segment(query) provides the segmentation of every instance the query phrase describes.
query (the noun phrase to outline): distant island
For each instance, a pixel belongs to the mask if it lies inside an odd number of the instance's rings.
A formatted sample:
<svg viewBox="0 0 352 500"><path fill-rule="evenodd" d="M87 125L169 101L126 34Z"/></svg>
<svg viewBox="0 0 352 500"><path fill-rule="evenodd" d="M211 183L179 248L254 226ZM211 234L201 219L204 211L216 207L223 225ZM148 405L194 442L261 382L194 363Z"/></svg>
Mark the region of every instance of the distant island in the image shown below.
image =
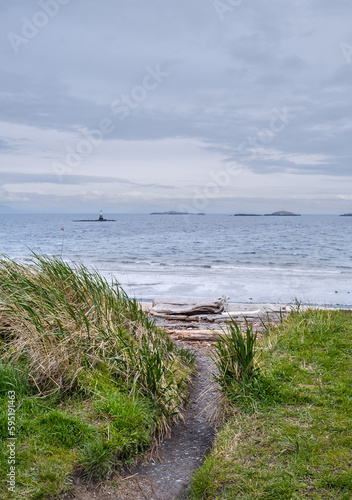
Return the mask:
<svg viewBox="0 0 352 500"><path fill-rule="evenodd" d="M340 216L347 217L352 217L352 213L345 213L347 214L343 214Z"/></svg>
<svg viewBox="0 0 352 500"><path fill-rule="evenodd" d="M240 213L232 215L235 216L240 216L247 217L258 216L262 216L259 214L249 214L243 213Z"/></svg>
<svg viewBox="0 0 352 500"><path fill-rule="evenodd" d="M191 213L187 212L171 211L167 211L165 212L153 212L149 214L152 215L207 215L204 213Z"/></svg>
<svg viewBox="0 0 352 500"><path fill-rule="evenodd" d="M296 214L292 212L284 211L278 211L271 214L265 214L265 216L300 216L300 214Z"/></svg>
<svg viewBox="0 0 352 500"><path fill-rule="evenodd" d="M300 216L300 214L296 214L292 212L284 211L279 211L269 214L263 214L266 216ZM259 214L254 214L240 213L236 213L238 214L234 214L234 216L249 217L255 217L262 216Z"/></svg>

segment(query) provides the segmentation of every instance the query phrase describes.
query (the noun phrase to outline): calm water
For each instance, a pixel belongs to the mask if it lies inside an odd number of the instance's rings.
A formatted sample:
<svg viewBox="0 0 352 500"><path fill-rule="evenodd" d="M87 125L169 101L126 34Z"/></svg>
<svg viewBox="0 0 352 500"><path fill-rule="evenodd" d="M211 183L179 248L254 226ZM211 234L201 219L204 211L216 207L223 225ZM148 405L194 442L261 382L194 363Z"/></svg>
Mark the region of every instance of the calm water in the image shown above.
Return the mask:
<svg viewBox="0 0 352 500"><path fill-rule="evenodd" d="M222 215L202 216L122 215L103 214L108 218L116 218L117 222L93 223L82 223L72 222L77 218L96 218L98 215L66 215L0 215L0 252L16 259L29 259L32 251L52 255L62 255L64 259L78 261L95 268L108 277L112 275L121 283L129 294L145 299L156 297L215 297L225 294L234 302L290 302L296 298L306 303L341 305L352 305L352 218L332 216L270 217L235 217Z"/></svg>

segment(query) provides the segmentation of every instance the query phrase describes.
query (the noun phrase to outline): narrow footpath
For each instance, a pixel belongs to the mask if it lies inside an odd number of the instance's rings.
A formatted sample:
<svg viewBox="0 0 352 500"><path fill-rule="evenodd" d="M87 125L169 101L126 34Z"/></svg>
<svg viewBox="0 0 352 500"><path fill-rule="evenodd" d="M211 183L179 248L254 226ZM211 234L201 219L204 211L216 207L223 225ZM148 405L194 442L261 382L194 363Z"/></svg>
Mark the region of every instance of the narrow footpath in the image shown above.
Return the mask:
<svg viewBox="0 0 352 500"><path fill-rule="evenodd" d="M123 489L118 497L122 500L138 499L159 500L171 500L183 498L195 469L199 467L211 446L215 430L215 424L212 415L215 409L214 404L216 397L216 389L212 381L211 368L212 363L208 355L196 349L198 374L194 379L191 389L189 405L185 414L185 422L173 428L171 438L164 440L158 452L159 460L153 463L133 469L131 475L138 474L126 481Z"/></svg>
<svg viewBox="0 0 352 500"><path fill-rule="evenodd" d="M207 452L210 450L216 427L215 420L216 410L217 390L212 379L213 365L207 350L194 344L190 346L196 355L197 375L193 377L187 409L184 414L184 421L172 428L171 437L163 441L154 456L154 460L132 468L121 477L105 484L96 489L86 486L79 482L74 485L74 499L79 500L175 500L186 498L186 493L195 470L201 465Z"/></svg>

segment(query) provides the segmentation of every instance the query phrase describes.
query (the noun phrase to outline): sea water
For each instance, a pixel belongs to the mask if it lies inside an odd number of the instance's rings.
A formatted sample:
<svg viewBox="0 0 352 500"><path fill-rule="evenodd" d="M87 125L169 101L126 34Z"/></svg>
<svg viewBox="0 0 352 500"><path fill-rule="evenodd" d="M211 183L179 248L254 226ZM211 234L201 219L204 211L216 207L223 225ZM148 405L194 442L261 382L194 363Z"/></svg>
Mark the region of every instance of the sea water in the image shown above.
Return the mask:
<svg viewBox="0 0 352 500"><path fill-rule="evenodd" d="M324 216L278 217L238 217L227 215L122 215L104 214L105 218L116 219L116 222L74 222L75 219L95 219L98 215L0 215L0 253L22 261L30 261L32 253L61 256L68 261L81 262L90 268L95 268L110 280L118 280L129 295L145 300L150 300L155 297L186 298L213 298L223 295L229 296L231 302L260 303L289 303L297 300L307 304L352 306L352 217Z"/></svg>

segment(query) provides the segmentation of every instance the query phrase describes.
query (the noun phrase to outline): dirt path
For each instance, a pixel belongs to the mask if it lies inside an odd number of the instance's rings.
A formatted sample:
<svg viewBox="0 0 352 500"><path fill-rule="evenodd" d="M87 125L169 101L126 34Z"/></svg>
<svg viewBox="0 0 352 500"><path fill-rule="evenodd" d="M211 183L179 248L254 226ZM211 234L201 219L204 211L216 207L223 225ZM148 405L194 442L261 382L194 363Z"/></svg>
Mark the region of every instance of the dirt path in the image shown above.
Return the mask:
<svg viewBox="0 0 352 500"><path fill-rule="evenodd" d="M77 500L91 500L95 499L104 500L110 499L129 500L172 500L186 498L185 494L195 469L201 465L205 455L209 451L215 431L215 422L209 419L214 412L214 401L216 397L216 388L212 382L212 363L206 351L200 348L192 348L196 354L197 374L194 378L190 393L189 404L184 416L186 421L173 428L171 438L163 441L158 451L159 459L132 469L126 474L125 478L119 479L117 489L108 486L102 487L97 490L88 489L81 485L76 484L75 492Z"/></svg>

